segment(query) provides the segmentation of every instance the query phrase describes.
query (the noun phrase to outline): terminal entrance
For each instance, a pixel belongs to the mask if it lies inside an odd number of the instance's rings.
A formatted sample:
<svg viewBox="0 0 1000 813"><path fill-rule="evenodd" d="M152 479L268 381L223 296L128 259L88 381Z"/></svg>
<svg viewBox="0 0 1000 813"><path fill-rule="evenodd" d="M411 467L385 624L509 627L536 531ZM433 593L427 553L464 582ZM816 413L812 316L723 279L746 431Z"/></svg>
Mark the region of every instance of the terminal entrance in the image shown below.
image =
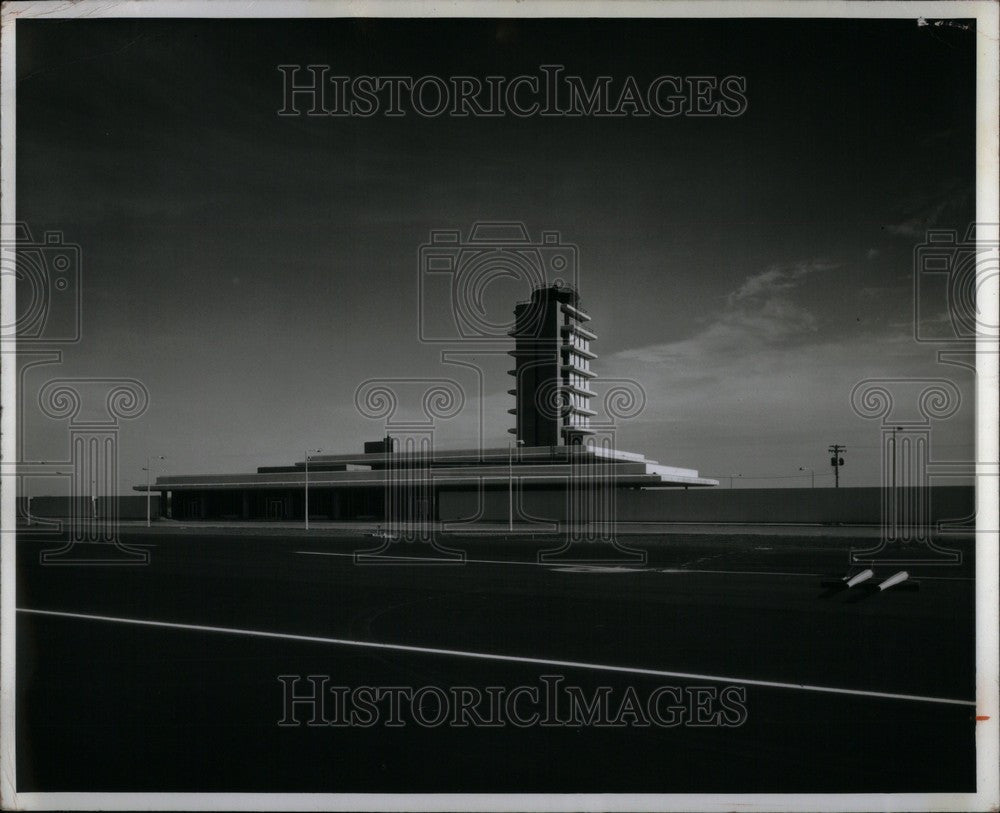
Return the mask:
<svg viewBox="0 0 1000 813"><path fill-rule="evenodd" d="M278 499L269 499L267 502L267 508L266 513L268 521L269 520L275 521L284 519L284 505L282 500Z"/></svg>

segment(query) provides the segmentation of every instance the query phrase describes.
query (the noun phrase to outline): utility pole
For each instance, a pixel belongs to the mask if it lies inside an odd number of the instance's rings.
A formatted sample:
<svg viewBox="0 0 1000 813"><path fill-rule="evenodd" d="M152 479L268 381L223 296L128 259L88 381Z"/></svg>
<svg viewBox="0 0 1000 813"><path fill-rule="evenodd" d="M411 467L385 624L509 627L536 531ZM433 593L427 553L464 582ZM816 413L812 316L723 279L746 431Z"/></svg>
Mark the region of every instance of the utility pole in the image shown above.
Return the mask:
<svg viewBox="0 0 1000 813"><path fill-rule="evenodd" d="M903 427L895 426L892 430L892 454L891 477L892 489L891 493L892 505L892 519L894 531L897 525L899 516L899 498L897 488L897 432L902 431Z"/></svg>
<svg viewBox="0 0 1000 813"><path fill-rule="evenodd" d="M508 450L509 453L508 458L508 532L513 532L513 506L514 502L513 495L513 455L514 443L509 441ZM524 446L524 441L518 438L515 444L519 447Z"/></svg>
<svg viewBox="0 0 1000 813"><path fill-rule="evenodd" d="M508 448L508 532L513 532L513 476L512 471L513 443L509 441Z"/></svg>
<svg viewBox="0 0 1000 813"><path fill-rule="evenodd" d="M831 463L835 470L835 488L839 488L839 468L844 465L844 460L841 454L846 452L846 446L835 444L828 447L828 452L832 454Z"/></svg>
<svg viewBox="0 0 1000 813"><path fill-rule="evenodd" d="M33 521L31 511L31 498L28 492L28 479L22 480L24 493L21 495L25 501L25 508L27 519L27 525L32 527ZM31 464L38 465L48 465L49 461L22 461L17 465L27 465ZM59 471L55 471L50 473L59 476L71 476L67 472Z"/></svg>
<svg viewBox="0 0 1000 813"><path fill-rule="evenodd" d="M148 455L146 458L146 466L144 470L146 474L146 528L151 527L151 459ZM165 460L165 456L157 456L155 460ZM161 498L160 502L164 502ZM162 505L161 510L162 513Z"/></svg>
<svg viewBox="0 0 1000 813"><path fill-rule="evenodd" d="M309 457L310 453L321 453L323 449L316 449L314 450L306 450L305 455L305 481L304 508L305 530L309 530Z"/></svg>

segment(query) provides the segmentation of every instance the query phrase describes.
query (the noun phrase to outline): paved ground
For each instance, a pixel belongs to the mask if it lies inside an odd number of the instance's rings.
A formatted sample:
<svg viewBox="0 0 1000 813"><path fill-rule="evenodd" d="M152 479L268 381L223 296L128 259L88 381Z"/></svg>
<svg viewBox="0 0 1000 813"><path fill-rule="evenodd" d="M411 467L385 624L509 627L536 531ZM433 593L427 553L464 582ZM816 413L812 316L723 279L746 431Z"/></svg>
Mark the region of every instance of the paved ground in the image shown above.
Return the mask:
<svg viewBox="0 0 1000 813"><path fill-rule="evenodd" d="M298 535L307 533L311 536L352 536L372 531L379 526L373 521L336 521L311 520L309 532L305 530L303 521L172 520L156 518L147 529L145 519L120 521L120 526L127 531L156 534L190 534L193 530L223 535L258 535L273 536L276 532ZM637 522L619 524L625 536L700 535L736 534L743 535L791 536L820 536L834 538L878 538L882 534L880 525L762 524ZM467 536L507 534L509 526L505 523L478 523L468 526ZM531 526L515 523L512 535L523 536L539 535ZM431 526L435 532L460 533L453 523L434 522ZM34 518L33 528L40 531L46 523L53 524L66 523L65 519L53 519L41 520Z"/></svg>
<svg viewBox="0 0 1000 813"><path fill-rule="evenodd" d="M965 791L974 789L974 591L971 543L951 543L964 553L961 565L908 564L919 590L829 589L821 581L847 571L849 550L872 545L871 535L704 533L645 534L620 539L646 559L580 565L580 549L540 564L538 553L552 542L520 536L450 538L447 545L465 555L463 564L432 564L443 556L419 544L389 545L395 560L357 564L354 553L376 542L359 534L218 534L209 529L149 534L137 528L123 530L121 540L149 553L148 565L41 565L39 552L58 547L54 540L23 536L18 545L18 790L617 792ZM308 726L308 707L293 708L302 725L278 726L285 712L282 676L329 676L329 686L473 688L489 698L488 687L545 689L544 676L558 676L588 697L605 686L613 709L632 691L642 704L663 686L677 726L528 725L423 727L410 718L402 726ZM724 713L715 725L694 726L696 686L708 720L721 711L719 692L730 686L744 692L746 717ZM875 582L901 568L880 565Z"/></svg>

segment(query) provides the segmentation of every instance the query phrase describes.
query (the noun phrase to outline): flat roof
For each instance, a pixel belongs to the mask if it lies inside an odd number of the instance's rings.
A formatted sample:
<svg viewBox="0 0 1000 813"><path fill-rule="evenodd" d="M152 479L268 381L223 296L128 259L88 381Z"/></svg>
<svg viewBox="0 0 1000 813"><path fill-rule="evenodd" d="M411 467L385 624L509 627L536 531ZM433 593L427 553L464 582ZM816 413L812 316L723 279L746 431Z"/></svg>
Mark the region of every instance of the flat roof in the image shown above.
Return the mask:
<svg viewBox="0 0 1000 813"><path fill-rule="evenodd" d="M642 454L592 446L519 447L467 450L406 451L387 453L320 455L310 456L309 486L340 488L384 486L388 483L440 487L479 487L506 484L512 479L526 485L547 486L574 483L597 485L610 481L616 487L662 488L667 487L710 487L718 485L718 480L699 477L697 470L663 465L645 458ZM263 467L263 471L229 474L183 474L158 476L148 490L157 491L291 487L304 489L306 477L305 462L301 461L290 467ZM136 491L146 492L145 483L133 487ZM337 467L331 471L323 466Z"/></svg>
<svg viewBox="0 0 1000 813"><path fill-rule="evenodd" d="M537 463L567 461L571 459L606 458L623 461L643 462L656 465L657 461L648 459L640 453L604 448L599 445L567 445L530 447L524 446L498 447L483 449L445 450L433 449L429 456L422 450L366 453L320 454L309 456L310 466L327 464L384 465L386 461L396 462L429 460L430 464L466 464L471 465L493 461L502 461L505 465L512 456L514 463ZM304 467L304 461L297 461L292 465Z"/></svg>

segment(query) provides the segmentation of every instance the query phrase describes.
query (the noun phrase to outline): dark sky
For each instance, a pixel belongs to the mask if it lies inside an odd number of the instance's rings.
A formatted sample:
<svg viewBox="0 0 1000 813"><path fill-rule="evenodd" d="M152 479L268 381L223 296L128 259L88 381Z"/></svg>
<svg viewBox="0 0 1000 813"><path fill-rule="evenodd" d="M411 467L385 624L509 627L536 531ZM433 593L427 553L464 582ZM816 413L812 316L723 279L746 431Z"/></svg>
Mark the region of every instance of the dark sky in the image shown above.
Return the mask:
<svg viewBox="0 0 1000 813"><path fill-rule="evenodd" d="M480 220L523 220L535 238L551 229L578 247L580 292L598 333L596 370L607 377L633 377L647 390L647 409L620 429L618 446L711 475L742 473L748 486L808 484L791 478L811 465L828 485L827 444L848 444L847 484L878 482L878 422L858 420L848 405L852 385L871 376L951 377L967 397L957 416L934 427L936 457L967 459L972 453L972 374L935 363L934 347L913 342L913 251L928 226L963 230L974 218L975 30L918 26L916 20L755 20L311 20L307 21L127 20L20 21L17 28L17 216L37 234L56 228L82 250L83 340L65 349L64 362L28 376L31 387L57 376L130 376L144 381L153 398L147 414L122 428L122 489L140 480L143 455L168 455L170 471L233 471L301 459L304 448L353 451L382 428L355 411L354 388L370 377L452 377L471 387L468 373L440 361L441 346L419 343L418 250L434 228L463 229ZM559 64L583 78L635 76L641 85L660 75L746 76L748 108L739 118L392 118L280 118L282 79L276 65L313 63L345 75L537 75L541 64ZM485 413L487 445L507 445L509 358L484 355L485 399L470 396L461 415L439 426L441 446L474 446L477 410ZM31 459L66 456L64 426L24 413ZM526 292L501 281L488 288L490 311L505 314Z"/></svg>

